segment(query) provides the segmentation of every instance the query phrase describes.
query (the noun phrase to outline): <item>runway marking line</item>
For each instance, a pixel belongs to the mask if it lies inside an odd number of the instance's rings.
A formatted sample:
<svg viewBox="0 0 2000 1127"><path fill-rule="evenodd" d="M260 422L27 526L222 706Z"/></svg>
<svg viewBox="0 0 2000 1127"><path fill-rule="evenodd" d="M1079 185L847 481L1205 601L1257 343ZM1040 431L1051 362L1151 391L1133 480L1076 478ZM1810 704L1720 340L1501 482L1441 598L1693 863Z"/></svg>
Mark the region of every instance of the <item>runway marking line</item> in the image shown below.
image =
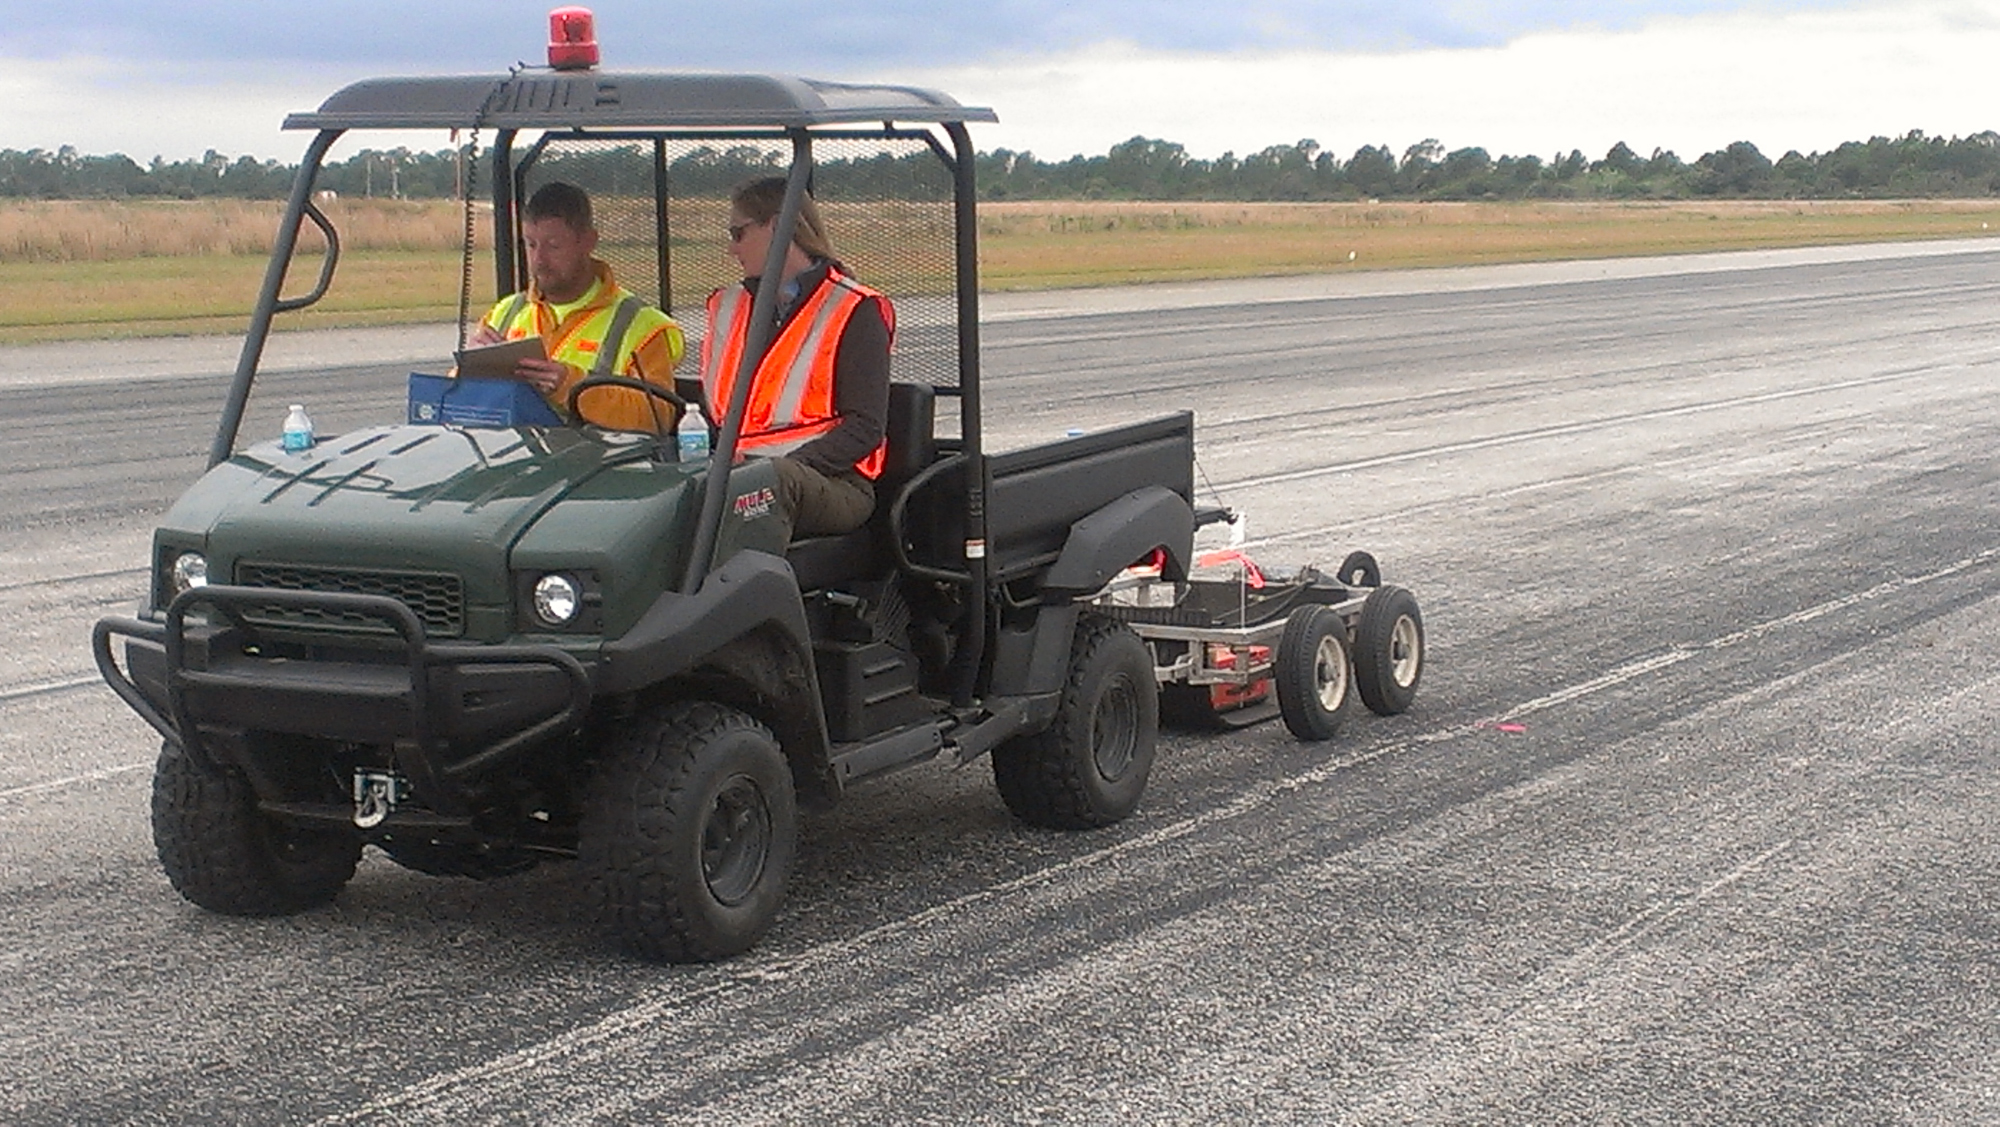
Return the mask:
<svg viewBox="0 0 2000 1127"><path fill-rule="evenodd" d="M73 584L109 578L144 575L151 570L147 567L127 567L94 572L78 573L47 578L0 584L0 593L59 585Z"/></svg>
<svg viewBox="0 0 2000 1127"><path fill-rule="evenodd" d="M1795 840L1787 839L1735 867L1729 872L1689 894L1657 902L1581 952L1571 962L1621 950L1668 921L1684 915L1716 894L1740 882L1795 845Z"/></svg>
<svg viewBox="0 0 2000 1127"><path fill-rule="evenodd" d="M720 978L690 990L681 983L592 1022L483 1063L444 1072L345 1112L316 1121L324 1127L372 1120L400 1121L402 1114L430 1107L448 1111L455 1090L525 1073L655 1024L671 1014L740 990L783 981L805 971L845 963L866 948L976 906L1188 836L1204 828L1242 816L1292 793L1322 784L1355 767L1480 732L1485 726L1527 717L1677 665L1703 653L1726 650L1875 598L1961 574L2000 560L1999 546L1915 576L1891 580L1703 642L1635 660L1604 674L1521 703L1497 715L1410 737L1357 755L1336 759L1296 775L1271 781L1220 806L1037 871L966 894L840 940L829 941L792 956L719 968ZM1788 840L1688 896L1635 917L1593 946L1630 942L1648 928L1734 884L1791 846Z"/></svg>
<svg viewBox="0 0 2000 1127"><path fill-rule="evenodd" d="M1482 1012L1450 1024L1450 1034L1435 1034L1432 1041L1452 1044L1442 1061L1427 1062L1412 1070L1396 1066L1405 1076L1400 1082L1371 1098L1363 1107L1349 1110L1358 1122L1377 1117L1366 1114L1377 1108L1423 1106L1422 1098L1438 1085L1437 1077L1457 1061L1478 1053L1487 1060L1502 1059L1506 1050L1493 1044L1518 1037L1524 1022L1561 1020L1558 1010L1564 991L1644 937L1699 908L1714 896L1744 881L1796 846L1796 839L1784 839L1696 889L1656 901L1608 933L1573 954L1560 958L1551 968L1531 976L1520 1001L1511 1005L1482 1007Z"/></svg>
<svg viewBox="0 0 2000 1127"><path fill-rule="evenodd" d="M86 676L66 680L0 691L0 703L83 688L99 683L100 679L95 676Z"/></svg>
<svg viewBox="0 0 2000 1127"><path fill-rule="evenodd" d="M50 781L0 790L0 800L23 798L92 782L96 782L145 769L151 763L130 763L101 769Z"/></svg>
<svg viewBox="0 0 2000 1127"><path fill-rule="evenodd" d="M1628 425L1639 422L1704 413L1897 382L1936 373L1937 369L1930 366L1799 388L1793 388L1594 419L1583 420L1388 454L1349 462L1222 481L1215 488L1256 488L1435 458L1444 455L1476 451Z"/></svg>

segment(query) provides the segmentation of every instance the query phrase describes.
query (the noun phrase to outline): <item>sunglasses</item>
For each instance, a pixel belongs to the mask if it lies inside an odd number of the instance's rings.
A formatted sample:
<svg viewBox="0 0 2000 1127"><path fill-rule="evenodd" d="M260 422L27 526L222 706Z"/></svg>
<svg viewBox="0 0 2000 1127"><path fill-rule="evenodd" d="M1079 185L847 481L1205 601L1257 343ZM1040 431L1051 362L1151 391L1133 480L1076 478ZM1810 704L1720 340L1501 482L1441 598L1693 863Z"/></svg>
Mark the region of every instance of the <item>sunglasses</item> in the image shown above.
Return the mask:
<svg viewBox="0 0 2000 1127"><path fill-rule="evenodd" d="M727 230L732 243L741 242L748 230L752 227L761 225L753 222L749 223L728 225Z"/></svg>

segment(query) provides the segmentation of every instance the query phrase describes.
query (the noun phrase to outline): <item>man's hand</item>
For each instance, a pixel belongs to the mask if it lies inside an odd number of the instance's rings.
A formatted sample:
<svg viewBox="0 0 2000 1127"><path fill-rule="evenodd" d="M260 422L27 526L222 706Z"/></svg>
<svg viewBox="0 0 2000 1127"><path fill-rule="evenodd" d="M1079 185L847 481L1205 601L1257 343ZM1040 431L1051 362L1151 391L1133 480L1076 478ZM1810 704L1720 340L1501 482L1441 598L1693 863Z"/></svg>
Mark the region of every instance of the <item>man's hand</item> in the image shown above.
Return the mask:
<svg viewBox="0 0 2000 1127"><path fill-rule="evenodd" d="M569 374L571 368L561 361L550 359L523 359L517 363L514 373L515 377L529 384L545 396L553 392Z"/></svg>
<svg viewBox="0 0 2000 1127"><path fill-rule="evenodd" d="M482 347L502 343L504 339L499 332L482 321L470 334L467 341L467 347Z"/></svg>

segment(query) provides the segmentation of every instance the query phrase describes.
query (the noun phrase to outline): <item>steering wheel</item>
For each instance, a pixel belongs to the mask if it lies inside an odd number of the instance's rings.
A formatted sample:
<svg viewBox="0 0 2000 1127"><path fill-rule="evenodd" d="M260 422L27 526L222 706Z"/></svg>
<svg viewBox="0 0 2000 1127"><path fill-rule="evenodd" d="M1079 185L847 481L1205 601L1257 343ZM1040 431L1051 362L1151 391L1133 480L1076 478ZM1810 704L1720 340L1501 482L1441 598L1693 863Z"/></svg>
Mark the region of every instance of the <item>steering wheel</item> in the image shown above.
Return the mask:
<svg viewBox="0 0 2000 1127"><path fill-rule="evenodd" d="M675 406L677 422L689 409L689 403L674 390L643 380L621 376L588 376L571 386L567 402L568 415L571 426L583 426L583 421L578 409L581 396L588 390L601 387L617 387L637 391ZM655 431L656 436L664 437L664 432Z"/></svg>

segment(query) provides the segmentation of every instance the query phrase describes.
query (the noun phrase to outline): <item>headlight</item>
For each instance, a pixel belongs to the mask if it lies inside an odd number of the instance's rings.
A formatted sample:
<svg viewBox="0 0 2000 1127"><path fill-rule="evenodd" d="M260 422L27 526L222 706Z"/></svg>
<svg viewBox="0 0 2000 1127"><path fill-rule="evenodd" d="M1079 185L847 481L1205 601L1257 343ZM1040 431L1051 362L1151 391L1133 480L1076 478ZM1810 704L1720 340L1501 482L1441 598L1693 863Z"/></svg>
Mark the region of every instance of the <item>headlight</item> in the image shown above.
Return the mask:
<svg viewBox="0 0 2000 1127"><path fill-rule="evenodd" d="M532 588L532 601L535 614L546 625L560 627L574 620L582 606L578 583L568 575L553 573L541 577Z"/></svg>
<svg viewBox="0 0 2000 1127"><path fill-rule="evenodd" d="M205 557L198 553L186 552L176 557L172 563L169 580L172 593L176 596L194 588L206 586L208 582L208 569Z"/></svg>

